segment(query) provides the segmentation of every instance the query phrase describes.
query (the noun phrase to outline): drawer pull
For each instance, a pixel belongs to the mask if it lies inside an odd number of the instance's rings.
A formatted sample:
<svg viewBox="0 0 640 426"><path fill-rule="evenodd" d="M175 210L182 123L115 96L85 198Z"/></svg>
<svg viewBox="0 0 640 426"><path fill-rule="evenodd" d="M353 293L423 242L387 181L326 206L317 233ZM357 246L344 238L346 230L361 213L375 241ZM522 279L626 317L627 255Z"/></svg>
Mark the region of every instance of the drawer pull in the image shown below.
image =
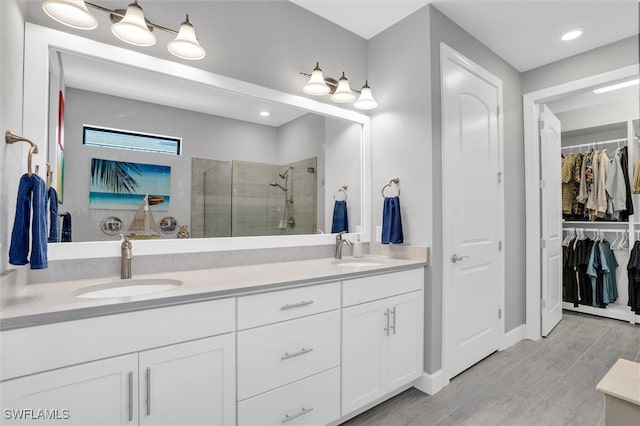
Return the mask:
<svg viewBox="0 0 640 426"><path fill-rule="evenodd" d="M281 357L281 360L285 360L291 358L305 354L310 352L313 351L313 348L303 348L299 351L294 353L288 354L290 353L284 353L286 354Z"/></svg>
<svg viewBox="0 0 640 426"><path fill-rule="evenodd" d="M314 410L313 407L305 408L303 406L302 410L292 415L285 415L285 417L280 422L285 423L296 418L308 413Z"/></svg>
<svg viewBox="0 0 640 426"><path fill-rule="evenodd" d="M390 314L391 315L393 315L393 325L390 325L390 328L393 329L393 333L395 336L396 332L396 307L395 307L391 309Z"/></svg>
<svg viewBox="0 0 640 426"><path fill-rule="evenodd" d="M151 415L151 369L147 367L146 372L146 415L149 416Z"/></svg>
<svg viewBox="0 0 640 426"><path fill-rule="evenodd" d="M301 302L293 304L286 304L282 306L280 310L286 310L301 307L310 305L314 303L314 301L301 301Z"/></svg>

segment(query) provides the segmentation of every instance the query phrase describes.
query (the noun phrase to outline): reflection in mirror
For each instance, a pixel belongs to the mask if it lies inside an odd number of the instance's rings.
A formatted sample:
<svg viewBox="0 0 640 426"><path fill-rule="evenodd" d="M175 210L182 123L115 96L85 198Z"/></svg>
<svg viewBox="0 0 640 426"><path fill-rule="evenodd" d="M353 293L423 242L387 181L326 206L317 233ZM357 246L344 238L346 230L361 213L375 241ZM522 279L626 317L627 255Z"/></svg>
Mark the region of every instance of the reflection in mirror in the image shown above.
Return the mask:
<svg viewBox="0 0 640 426"><path fill-rule="evenodd" d="M50 73L50 98L55 100L61 91L64 99L64 169L59 168L58 173L64 176L63 203L59 209L73 215L73 242L111 240L118 237L102 231L102 224L107 217L120 217L125 232L134 218L135 209L90 208L91 160L96 159L170 167L170 185L165 190L172 202L150 206L155 218L174 217L179 225L188 225L192 237L217 237L314 234L330 232L334 198L342 184L349 187L349 225L353 233L361 226L361 153L362 125L224 91L185 80L80 55L53 51L50 57L60 60L59 74ZM83 145L83 126L92 126L182 139L180 156ZM55 126L61 110L50 101L50 153L55 153ZM176 238L176 233L162 233L160 238ZM269 116L259 115L269 111Z"/></svg>

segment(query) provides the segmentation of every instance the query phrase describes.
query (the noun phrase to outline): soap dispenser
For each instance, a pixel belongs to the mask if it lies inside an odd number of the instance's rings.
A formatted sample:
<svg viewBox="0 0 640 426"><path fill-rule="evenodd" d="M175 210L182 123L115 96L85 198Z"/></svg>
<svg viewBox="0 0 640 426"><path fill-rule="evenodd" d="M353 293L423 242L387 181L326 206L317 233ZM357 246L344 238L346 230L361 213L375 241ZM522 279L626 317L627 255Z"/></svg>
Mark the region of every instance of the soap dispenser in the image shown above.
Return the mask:
<svg viewBox="0 0 640 426"><path fill-rule="evenodd" d="M362 258L363 256L363 251L362 244L360 240L360 236L358 235L357 235L355 243L353 245L353 257L356 258Z"/></svg>

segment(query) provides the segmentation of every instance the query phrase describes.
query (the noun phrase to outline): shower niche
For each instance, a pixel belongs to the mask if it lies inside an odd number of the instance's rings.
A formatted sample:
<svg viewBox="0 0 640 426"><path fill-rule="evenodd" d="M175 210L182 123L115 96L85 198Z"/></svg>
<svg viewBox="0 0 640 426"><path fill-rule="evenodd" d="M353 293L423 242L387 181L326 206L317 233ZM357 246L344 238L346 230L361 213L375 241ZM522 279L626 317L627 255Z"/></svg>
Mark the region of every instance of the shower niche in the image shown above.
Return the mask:
<svg viewBox="0 0 640 426"><path fill-rule="evenodd" d="M313 234L318 232L317 170L318 164L317 156L281 165L236 160L226 161L198 158L192 158L191 203L191 235L196 238L211 237L293 235Z"/></svg>

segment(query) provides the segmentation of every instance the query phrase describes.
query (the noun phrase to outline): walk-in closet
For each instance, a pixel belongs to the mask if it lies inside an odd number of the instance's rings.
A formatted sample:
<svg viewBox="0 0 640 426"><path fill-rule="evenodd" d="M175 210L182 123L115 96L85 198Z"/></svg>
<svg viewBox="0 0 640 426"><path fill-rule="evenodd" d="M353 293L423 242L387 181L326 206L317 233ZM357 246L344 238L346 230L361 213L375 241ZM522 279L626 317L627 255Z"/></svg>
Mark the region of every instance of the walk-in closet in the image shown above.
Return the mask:
<svg viewBox="0 0 640 426"><path fill-rule="evenodd" d="M640 124L638 119L630 119L580 128L571 128L581 121L568 119L568 131L563 129L561 139L562 166L561 175L562 197L563 239L562 265L563 309L626 321L633 324L640 323L640 286L635 283L640 281L640 259L636 258L640 251L640 226Z"/></svg>

